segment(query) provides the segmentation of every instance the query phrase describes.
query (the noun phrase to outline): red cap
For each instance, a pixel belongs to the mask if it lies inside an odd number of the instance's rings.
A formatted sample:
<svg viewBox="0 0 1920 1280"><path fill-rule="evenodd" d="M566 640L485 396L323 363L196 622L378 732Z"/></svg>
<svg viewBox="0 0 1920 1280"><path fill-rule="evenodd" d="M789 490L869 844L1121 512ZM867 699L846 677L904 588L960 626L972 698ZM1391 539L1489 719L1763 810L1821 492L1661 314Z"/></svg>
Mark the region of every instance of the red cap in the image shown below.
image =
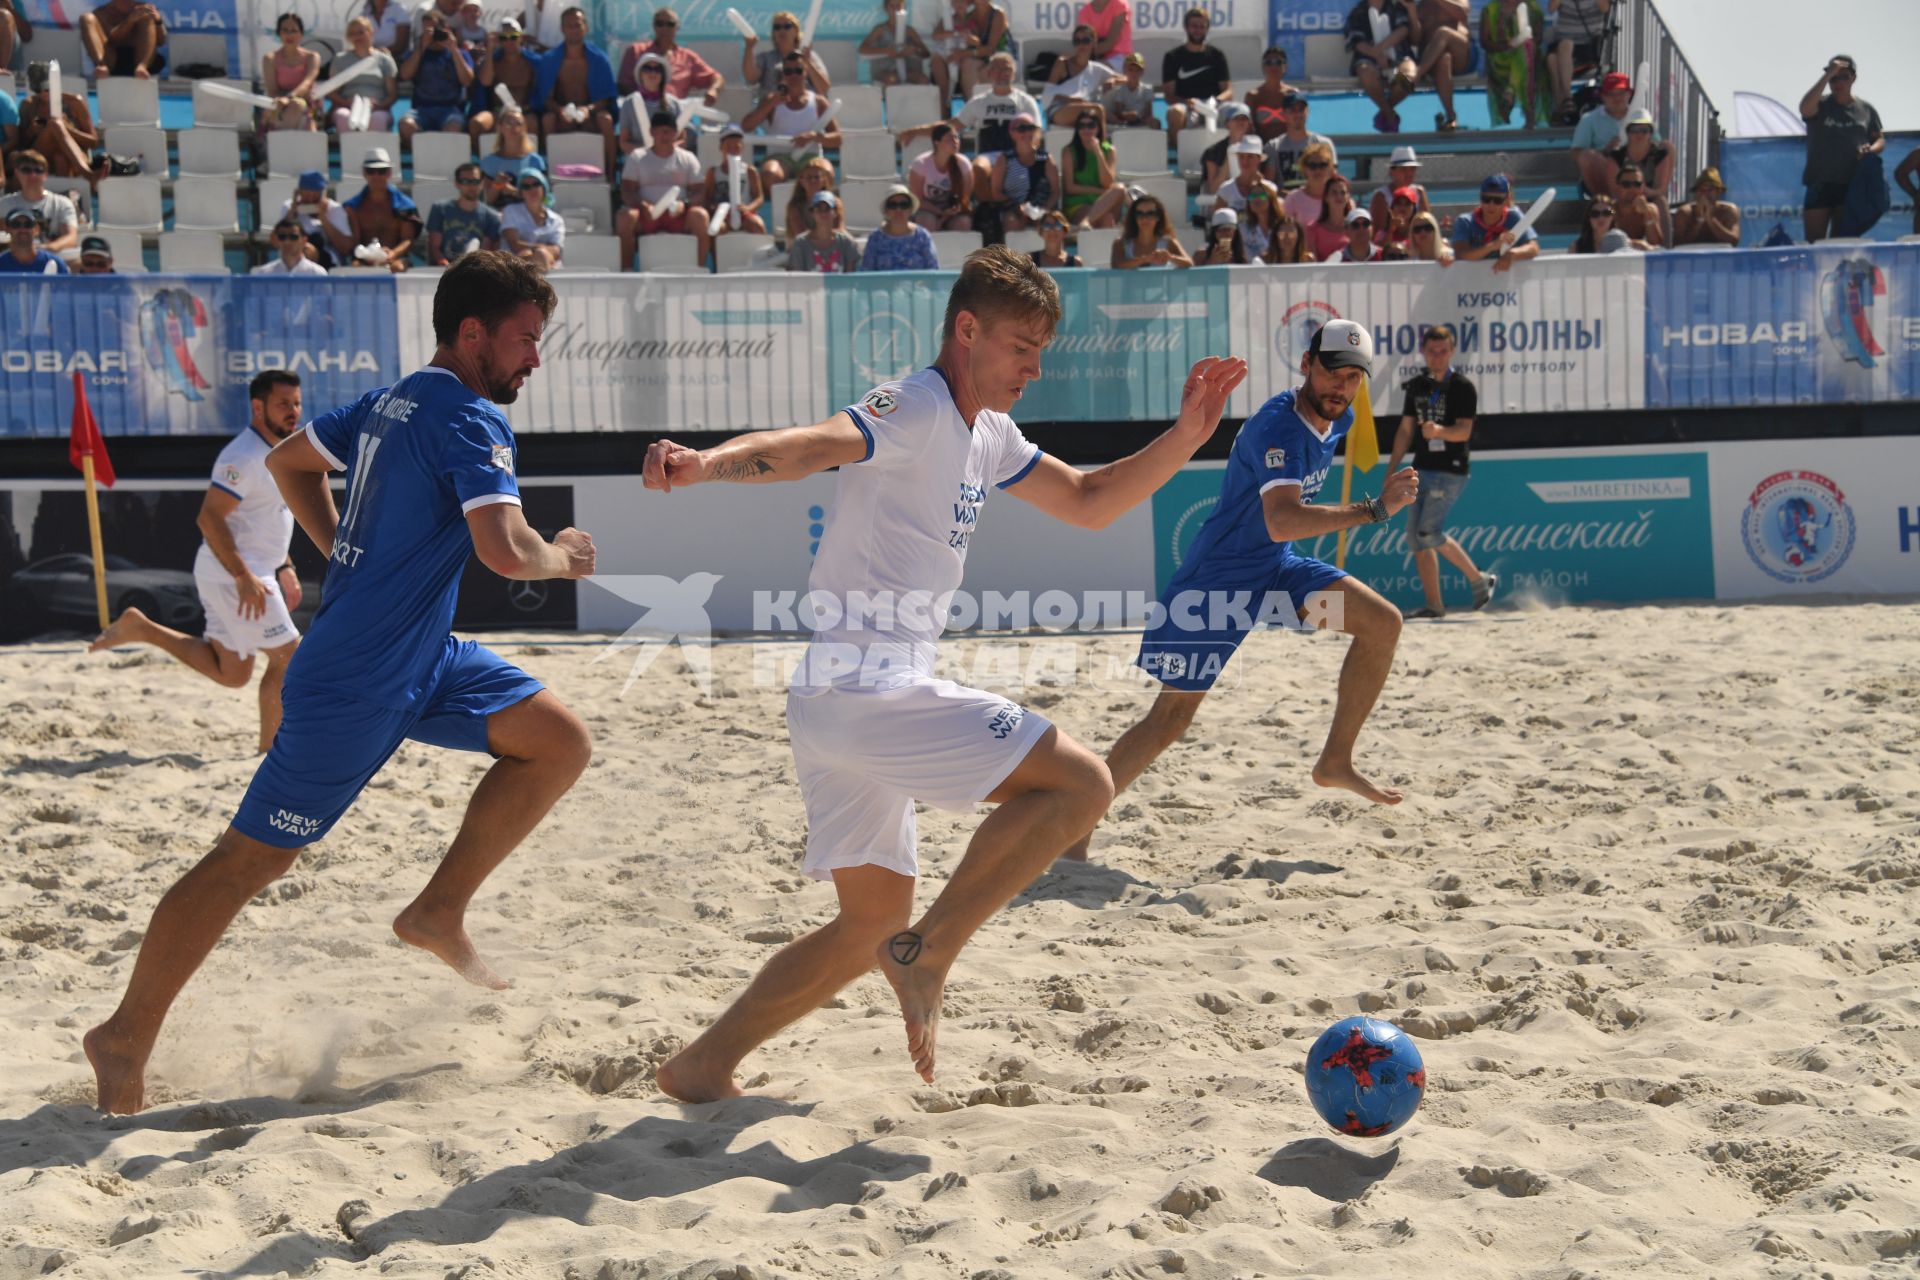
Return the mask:
<svg viewBox="0 0 1920 1280"><path fill-rule="evenodd" d="M1403 186L1392 190L1390 197L1390 203L1396 203L1403 200L1417 208L1419 204L1418 192L1412 186Z"/></svg>
<svg viewBox="0 0 1920 1280"><path fill-rule="evenodd" d="M1600 88L1602 92L1609 92L1617 90L1631 90L1631 81L1628 75L1623 72L1616 71L1609 73L1603 77Z"/></svg>

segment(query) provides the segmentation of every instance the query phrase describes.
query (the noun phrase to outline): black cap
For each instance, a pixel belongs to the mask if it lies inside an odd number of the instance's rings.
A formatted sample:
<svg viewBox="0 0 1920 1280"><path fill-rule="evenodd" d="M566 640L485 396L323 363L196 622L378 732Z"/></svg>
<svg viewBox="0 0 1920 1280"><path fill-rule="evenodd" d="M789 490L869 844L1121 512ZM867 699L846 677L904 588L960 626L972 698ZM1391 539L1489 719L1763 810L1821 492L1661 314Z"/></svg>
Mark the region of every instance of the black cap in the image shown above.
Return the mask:
<svg viewBox="0 0 1920 1280"><path fill-rule="evenodd" d="M82 257L94 254L103 255L111 259L113 255L112 247L109 241L102 236L90 235L82 239L80 243L80 252Z"/></svg>
<svg viewBox="0 0 1920 1280"><path fill-rule="evenodd" d="M5 220L5 225L9 227L17 225L31 225L38 226L41 220L39 214L33 209L22 206L15 208L8 213Z"/></svg>
<svg viewBox="0 0 1920 1280"><path fill-rule="evenodd" d="M1328 322L1314 333L1308 349L1322 368L1355 367L1370 371L1373 354L1372 337L1364 327L1349 320L1335 319Z"/></svg>
<svg viewBox="0 0 1920 1280"><path fill-rule="evenodd" d="M680 128L678 118L673 112L666 110L656 110L649 116L649 124L651 128L667 127L676 129Z"/></svg>

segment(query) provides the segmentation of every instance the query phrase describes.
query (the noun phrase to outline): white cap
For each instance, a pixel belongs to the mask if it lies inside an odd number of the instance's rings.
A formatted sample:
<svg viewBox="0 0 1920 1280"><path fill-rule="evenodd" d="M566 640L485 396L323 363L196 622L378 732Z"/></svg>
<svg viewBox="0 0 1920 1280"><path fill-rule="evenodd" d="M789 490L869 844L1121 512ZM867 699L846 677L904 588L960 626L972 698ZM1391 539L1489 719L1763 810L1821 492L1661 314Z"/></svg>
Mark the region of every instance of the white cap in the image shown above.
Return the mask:
<svg viewBox="0 0 1920 1280"><path fill-rule="evenodd" d="M1225 226L1238 227L1238 214L1232 208L1222 207L1213 211L1210 218L1210 226L1215 227Z"/></svg>
<svg viewBox="0 0 1920 1280"><path fill-rule="evenodd" d="M1356 205L1350 209L1346 219L1347 225L1351 226L1363 222L1371 225L1370 211L1366 207Z"/></svg>
<svg viewBox="0 0 1920 1280"><path fill-rule="evenodd" d="M1261 143L1254 137L1245 137L1228 149L1234 154L1264 155L1264 149Z"/></svg>
<svg viewBox="0 0 1920 1280"><path fill-rule="evenodd" d="M1374 351L1371 335L1364 327L1350 320L1337 319L1328 322L1315 332L1309 346L1309 351L1324 368L1356 367L1371 370Z"/></svg>
<svg viewBox="0 0 1920 1280"><path fill-rule="evenodd" d="M1393 149L1389 159L1389 168L1403 166L1421 167L1422 162L1418 158L1414 147L1402 145Z"/></svg>
<svg viewBox="0 0 1920 1280"><path fill-rule="evenodd" d="M392 158L388 150L382 147L373 147L368 149L363 158L362 168L363 172L369 170L391 170L393 166Z"/></svg>

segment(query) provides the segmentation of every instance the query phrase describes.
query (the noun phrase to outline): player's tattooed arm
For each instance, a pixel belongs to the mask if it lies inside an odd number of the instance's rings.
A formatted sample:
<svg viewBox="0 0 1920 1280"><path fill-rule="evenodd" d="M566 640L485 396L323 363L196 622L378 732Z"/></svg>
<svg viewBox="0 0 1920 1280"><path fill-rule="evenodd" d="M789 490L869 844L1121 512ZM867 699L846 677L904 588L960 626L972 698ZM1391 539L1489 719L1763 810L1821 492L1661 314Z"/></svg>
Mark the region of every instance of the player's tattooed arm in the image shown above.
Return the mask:
<svg viewBox="0 0 1920 1280"><path fill-rule="evenodd" d="M711 470L711 478L717 480L750 482L772 474L777 470L778 456L765 450L758 450L743 456L717 460Z"/></svg>
<svg viewBox="0 0 1920 1280"><path fill-rule="evenodd" d="M674 488L707 481L728 481L738 483L766 483L795 480L838 466L861 462L870 455L866 437L844 412L820 424L744 434L708 450L695 450L665 439L650 445L643 468L644 487L669 492Z"/></svg>

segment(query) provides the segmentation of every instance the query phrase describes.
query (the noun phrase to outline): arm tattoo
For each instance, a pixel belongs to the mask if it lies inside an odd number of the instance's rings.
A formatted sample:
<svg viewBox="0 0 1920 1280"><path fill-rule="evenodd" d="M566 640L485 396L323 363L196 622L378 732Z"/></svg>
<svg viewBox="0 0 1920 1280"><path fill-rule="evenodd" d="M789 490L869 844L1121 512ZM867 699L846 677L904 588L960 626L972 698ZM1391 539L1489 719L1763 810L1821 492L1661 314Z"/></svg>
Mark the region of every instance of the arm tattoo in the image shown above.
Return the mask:
<svg viewBox="0 0 1920 1280"><path fill-rule="evenodd" d="M762 451L758 451L736 460L724 461L715 466L714 479L725 481L749 480L774 471L778 456Z"/></svg>

